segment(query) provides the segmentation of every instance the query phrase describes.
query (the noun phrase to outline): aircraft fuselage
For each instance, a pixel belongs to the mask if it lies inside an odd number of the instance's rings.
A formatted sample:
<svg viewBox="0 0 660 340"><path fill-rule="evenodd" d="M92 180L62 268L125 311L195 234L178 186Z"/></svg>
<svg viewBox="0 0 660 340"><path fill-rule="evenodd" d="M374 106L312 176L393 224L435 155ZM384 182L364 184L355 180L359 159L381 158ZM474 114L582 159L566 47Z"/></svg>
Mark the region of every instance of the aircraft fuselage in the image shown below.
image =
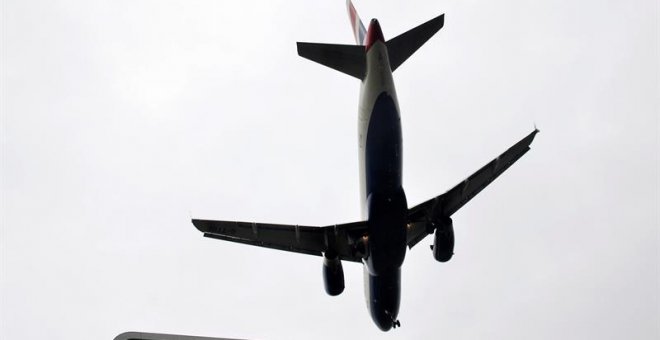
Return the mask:
<svg viewBox="0 0 660 340"><path fill-rule="evenodd" d="M362 212L363 217L368 223L368 255L364 261L365 295L371 316L380 329L388 330L396 323L400 301L400 269L404 259L406 250L406 231L407 201L402 185L402 135L400 113L387 51L378 21L374 19L370 24L367 34L366 75L361 84L358 127L359 139L359 159Z"/></svg>

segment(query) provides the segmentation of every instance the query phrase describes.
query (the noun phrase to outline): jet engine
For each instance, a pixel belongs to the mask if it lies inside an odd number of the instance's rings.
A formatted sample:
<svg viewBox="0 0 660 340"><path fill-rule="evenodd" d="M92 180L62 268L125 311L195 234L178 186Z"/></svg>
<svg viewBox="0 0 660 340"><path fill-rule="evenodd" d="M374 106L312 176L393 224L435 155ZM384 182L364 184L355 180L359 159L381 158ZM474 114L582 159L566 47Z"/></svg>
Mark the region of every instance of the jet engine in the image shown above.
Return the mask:
<svg viewBox="0 0 660 340"><path fill-rule="evenodd" d="M336 296L342 293L345 287L344 282L344 275L342 266L340 258L336 255L329 252L324 253L323 272L324 286L327 293L332 296Z"/></svg>
<svg viewBox="0 0 660 340"><path fill-rule="evenodd" d="M435 232L434 243L432 247L433 255L436 260L440 262L446 262L450 260L453 255L454 245L454 238L453 223L451 218L446 217L440 219L437 224Z"/></svg>

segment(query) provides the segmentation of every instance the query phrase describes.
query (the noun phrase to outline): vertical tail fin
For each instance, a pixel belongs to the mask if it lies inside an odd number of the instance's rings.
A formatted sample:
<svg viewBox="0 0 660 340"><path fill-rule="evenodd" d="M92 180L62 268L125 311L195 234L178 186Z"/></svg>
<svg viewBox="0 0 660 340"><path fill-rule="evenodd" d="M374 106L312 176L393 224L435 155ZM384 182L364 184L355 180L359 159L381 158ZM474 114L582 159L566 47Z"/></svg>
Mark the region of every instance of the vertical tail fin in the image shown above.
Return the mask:
<svg viewBox="0 0 660 340"><path fill-rule="evenodd" d="M364 45L364 41L366 37L366 30L360 18L351 1L352 0L347 0L346 5L347 3L347 8L350 22L352 26L352 30L356 41L356 44L360 45Z"/></svg>

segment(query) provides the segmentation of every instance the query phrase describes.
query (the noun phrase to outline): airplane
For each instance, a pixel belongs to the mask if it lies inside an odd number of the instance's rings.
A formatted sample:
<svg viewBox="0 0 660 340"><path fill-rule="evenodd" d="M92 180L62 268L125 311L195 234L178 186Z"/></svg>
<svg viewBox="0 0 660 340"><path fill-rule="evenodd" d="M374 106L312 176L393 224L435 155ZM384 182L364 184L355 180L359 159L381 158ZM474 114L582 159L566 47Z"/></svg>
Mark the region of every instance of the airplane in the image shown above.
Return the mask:
<svg viewBox="0 0 660 340"><path fill-rule="evenodd" d="M390 40L385 40L378 19L372 19L367 30L350 0L346 1L356 45L346 45L297 42L297 49L300 56L361 80L358 118L360 191L362 220L352 223L318 227L247 222L193 219L192 223L205 237L323 257L323 275L325 292L332 296L340 295L345 288L342 261L363 263L366 302L372 319L382 332L401 326L398 317L401 289L401 268L408 248L412 248L428 235L435 233L432 248L433 257L440 262L450 261L454 253L454 237L452 215L481 191L527 152L538 130L534 130L503 153L445 193L415 206L409 209L402 182L402 139L401 118L392 73L444 26L444 13Z"/></svg>

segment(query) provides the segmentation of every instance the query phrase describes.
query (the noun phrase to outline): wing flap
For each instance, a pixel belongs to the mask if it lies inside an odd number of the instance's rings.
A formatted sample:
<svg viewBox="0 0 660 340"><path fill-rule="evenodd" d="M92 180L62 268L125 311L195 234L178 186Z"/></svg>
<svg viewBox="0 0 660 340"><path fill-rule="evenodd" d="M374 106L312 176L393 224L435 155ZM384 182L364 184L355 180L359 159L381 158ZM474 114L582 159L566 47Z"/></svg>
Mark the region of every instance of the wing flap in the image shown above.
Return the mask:
<svg viewBox="0 0 660 340"><path fill-rule="evenodd" d="M224 221L193 219L192 222L199 231L203 232L205 237L268 248L312 255L321 256L329 250L333 250L344 260L361 262L361 257L355 252L354 241L366 233L366 222L360 222L324 227L275 224L233 221Z"/></svg>
<svg viewBox="0 0 660 340"><path fill-rule="evenodd" d="M408 223L407 236L407 245L409 249L414 246L422 240L429 234L427 228L427 223L423 222Z"/></svg>
<svg viewBox="0 0 660 340"><path fill-rule="evenodd" d="M324 234L322 228L306 226L273 224L231 221L197 220L193 220L194 226L208 237L241 243L283 250L296 251L320 256L325 249Z"/></svg>
<svg viewBox="0 0 660 340"><path fill-rule="evenodd" d="M299 248L289 245L289 246L273 243L261 241L250 240L246 239L234 238L218 234L204 233L204 237L222 240L262 247L285 251L301 253L305 254L318 256L322 256L322 252Z"/></svg>

